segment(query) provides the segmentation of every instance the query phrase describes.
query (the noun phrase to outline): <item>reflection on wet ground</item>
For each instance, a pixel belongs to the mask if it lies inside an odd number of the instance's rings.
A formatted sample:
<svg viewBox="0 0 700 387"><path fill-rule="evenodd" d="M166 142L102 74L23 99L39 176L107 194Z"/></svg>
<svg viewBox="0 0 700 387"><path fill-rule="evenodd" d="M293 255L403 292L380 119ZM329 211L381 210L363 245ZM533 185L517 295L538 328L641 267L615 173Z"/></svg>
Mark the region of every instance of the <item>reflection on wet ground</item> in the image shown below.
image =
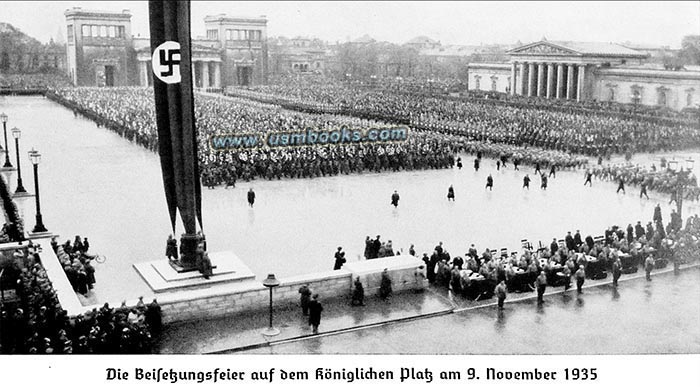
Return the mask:
<svg viewBox="0 0 700 387"><path fill-rule="evenodd" d="M348 353L393 354L401 353L410 354L646 354L669 353L700 353L700 269L693 268L676 275L667 273L656 276L649 282L642 278L621 282L617 290L609 284L586 289L579 295L574 291L546 296L544 305L538 306L535 298L507 304L502 312L493 306L419 320L276 345L245 352L282 354L307 353L339 354Z"/></svg>

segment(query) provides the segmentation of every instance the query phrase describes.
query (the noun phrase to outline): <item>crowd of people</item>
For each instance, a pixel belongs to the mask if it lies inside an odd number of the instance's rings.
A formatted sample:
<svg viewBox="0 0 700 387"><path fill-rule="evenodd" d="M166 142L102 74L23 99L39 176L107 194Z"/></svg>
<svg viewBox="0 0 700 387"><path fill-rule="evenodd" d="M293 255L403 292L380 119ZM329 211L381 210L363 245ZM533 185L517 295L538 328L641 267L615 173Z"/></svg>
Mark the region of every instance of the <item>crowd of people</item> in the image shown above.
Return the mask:
<svg viewBox="0 0 700 387"><path fill-rule="evenodd" d="M685 179L684 175L664 166L657 168L654 164L649 168L629 163L624 164L615 164L599 165L591 168L585 173L604 181L614 181L623 186L627 184L641 187L640 198L649 189L668 194L672 197L670 202L678 200L677 195L679 183L679 179ZM683 194L683 200L700 201L700 190L695 174L689 174Z"/></svg>
<svg viewBox="0 0 700 387"><path fill-rule="evenodd" d="M91 262L94 257L87 254L90 246L87 237L83 240L80 236L76 236L73 245L68 239L63 245L59 245L55 237L52 238L51 243L52 248L57 256L74 291L84 296L88 295L89 291L93 289L96 282L95 277L95 269Z"/></svg>
<svg viewBox="0 0 700 387"><path fill-rule="evenodd" d="M9 90L13 91L45 89L52 89L70 87L72 82L64 75L59 73L28 73L26 74L0 74L0 90Z"/></svg>
<svg viewBox="0 0 700 387"><path fill-rule="evenodd" d="M221 184L234 185L237 179L274 178L296 178L355 173L366 171L408 170L451 167L454 163L453 154L458 147L459 139L451 136L427 132L411 132L405 142L364 142L308 147L289 147L219 150L212 149L210 141L210 136L234 133L248 133L259 134L263 137L270 132L284 132L301 131L311 128L315 130L347 128L360 130L388 128L392 125L376 121L333 114L309 114L285 110L268 104L224 97L216 97L198 94L195 100L195 111L199 136L200 168L204 185L213 186ZM152 91L145 88L75 88L58 90L56 95L75 110L88 115L100 124L115 130L124 137L152 150L157 150L157 132Z"/></svg>
<svg viewBox="0 0 700 387"><path fill-rule="evenodd" d="M16 242L24 240L24 229L23 218L20 216L18 208L13 199L5 180L0 178L0 197L2 201L2 207L4 210L6 221L0 231L0 243L11 242Z"/></svg>
<svg viewBox="0 0 700 387"><path fill-rule="evenodd" d="M158 335L162 327L160 307L156 300L146 306L141 298L134 307L127 307L125 303L115 309L106 304L80 315L72 317L61 307L54 288L40 260L41 247L30 244L15 251L11 265L7 266L5 276L12 277L17 299L4 301L1 312L2 326L0 333L0 354L95 354L152 353L154 344L153 337Z"/></svg>
<svg viewBox="0 0 700 387"><path fill-rule="evenodd" d="M562 108L554 109L546 108L550 102L526 103L491 103L484 99L455 98L436 94L399 93L389 90L352 87L341 82L316 84L291 78L278 84L257 86L250 89L228 88L229 94L305 110L323 111L328 106L332 112L404 123L437 132L455 134L476 140L497 142L527 146L536 146L590 155L677 149L700 145L700 133L697 120L658 121L652 122L647 115L600 114L597 109Z"/></svg>
<svg viewBox="0 0 700 387"><path fill-rule="evenodd" d="M441 242L434 249L431 255L424 253L422 258L426 266L427 277L430 283L449 289L454 293L473 299L491 298L498 293L497 286L503 280L507 292L523 292L534 291L540 286L564 286L567 291L574 280L579 290L586 279L602 279L612 274L615 286L621 274L636 272L640 266L647 271L647 280L652 269L665 267L671 261L676 269L681 264L698 260L697 253L700 248L700 218L697 214L688 218L684 228L680 217L674 211L671 215L671 221L664 227L659 206L657 206L653 218L644 228L639 221L634 227L630 224L626 227L612 226L596 237L589 235L583 238L579 229L573 236L570 232L562 239L554 238L550 245L536 247L524 241L522 253L486 249L480 254L473 243L464 255L451 256ZM408 253L416 255L413 245ZM543 274L543 279L537 279Z"/></svg>

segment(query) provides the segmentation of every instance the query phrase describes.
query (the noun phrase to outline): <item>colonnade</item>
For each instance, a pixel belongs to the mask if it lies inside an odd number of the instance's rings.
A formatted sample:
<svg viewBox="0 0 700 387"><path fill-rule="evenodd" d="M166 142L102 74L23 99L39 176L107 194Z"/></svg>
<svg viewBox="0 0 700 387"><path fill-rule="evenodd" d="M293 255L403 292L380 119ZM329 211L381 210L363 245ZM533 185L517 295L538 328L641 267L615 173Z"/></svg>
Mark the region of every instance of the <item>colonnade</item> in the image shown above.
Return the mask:
<svg viewBox="0 0 700 387"><path fill-rule="evenodd" d="M192 78L194 87L211 88L221 88L221 62L217 61L203 61L195 59L192 63ZM152 77L150 60L139 60L139 84L142 86L147 86L152 84ZM196 68L199 67L199 73L202 79L198 78Z"/></svg>
<svg viewBox="0 0 700 387"><path fill-rule="evenodd" d="M581 101L584 97L586 64L546 62L512 62L511 67L511 85L510 89L512 95L520 95L532 97L540 97L550 99L567 99Z"/></svg>

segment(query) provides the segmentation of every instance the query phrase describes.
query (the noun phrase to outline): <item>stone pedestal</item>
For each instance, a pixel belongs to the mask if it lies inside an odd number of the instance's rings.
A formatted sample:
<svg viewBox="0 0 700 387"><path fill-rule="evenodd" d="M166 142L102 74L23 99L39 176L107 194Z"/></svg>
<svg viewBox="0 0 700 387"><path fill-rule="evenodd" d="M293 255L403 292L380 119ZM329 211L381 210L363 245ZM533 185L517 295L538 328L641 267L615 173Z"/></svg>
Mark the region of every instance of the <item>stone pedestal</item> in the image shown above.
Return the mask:
<svg viewBox="0 0 700 387"><path fill-rule="evenodd" d="M183 271L179 272L171 266L167 258L136 264L133 266L141 276L156 294L166 292L171 292L189 290L227 284L250 281L254 280L255 276L249 268L232 252L209 253L213 268L213 274L209 279L205 279L199 271Z"/></svg>

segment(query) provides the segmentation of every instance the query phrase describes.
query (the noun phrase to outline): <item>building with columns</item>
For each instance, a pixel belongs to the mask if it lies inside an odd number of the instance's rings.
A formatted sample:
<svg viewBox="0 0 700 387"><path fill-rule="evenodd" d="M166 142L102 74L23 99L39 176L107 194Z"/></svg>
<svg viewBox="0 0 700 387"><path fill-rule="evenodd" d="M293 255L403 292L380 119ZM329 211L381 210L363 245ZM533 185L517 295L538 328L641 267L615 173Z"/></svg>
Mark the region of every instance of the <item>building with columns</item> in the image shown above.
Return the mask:
<svg viewBox="0 0 700 387"><path fill-rule="evenodd" d="M153 85L150 38L131 35L131 13L127 10L121 12L97 11L75 8L65 11L68 31L68 42L66 46L67 70L76 86L98 86ZM268 74L267 31L267 19L263 16L255 18L233 17L221 14L205 17L206 37L192 38L193 81L196 88L220 88L237 85L245 86L266 83Z"/></svg>
<svg viewBox="0 0 700 387"><path fill-rule="evenodd" d="M697 108L700 103L700 71L677 71L656 69L646 65L647 54L619 45L610 43L560 42L542 40L509 50L510 63L469 63L468 89L498 92L536 98L584 101L594 100L660 106L678 110L686 108Z"/></svg>

